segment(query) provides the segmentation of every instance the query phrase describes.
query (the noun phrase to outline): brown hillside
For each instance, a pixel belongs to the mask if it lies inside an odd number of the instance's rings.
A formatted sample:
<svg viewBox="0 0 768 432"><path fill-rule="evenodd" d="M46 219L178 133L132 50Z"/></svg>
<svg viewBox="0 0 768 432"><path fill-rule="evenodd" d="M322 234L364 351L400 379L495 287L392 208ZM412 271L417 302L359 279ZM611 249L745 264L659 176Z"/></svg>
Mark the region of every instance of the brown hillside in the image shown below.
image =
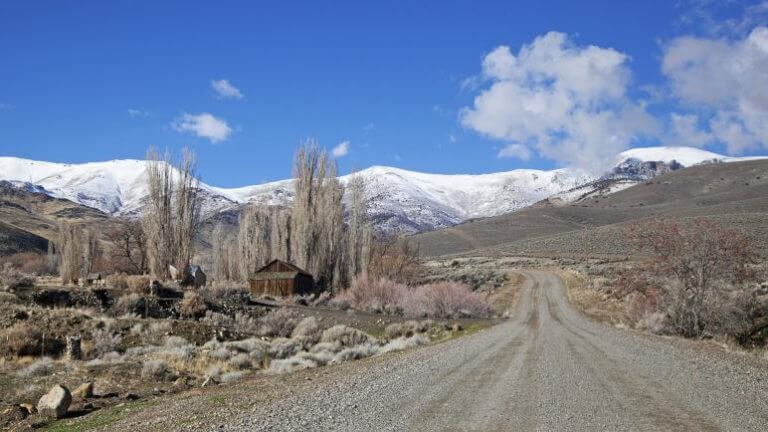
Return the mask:
<svg viewBox="0 0 768 432"><path fill-rule="evenodd" d="M768 223L768 159L744 162L701 165L666 174L647 182L599 199L591 199L561 207L528 208L511 214L469 222L446 229L422 234L415 236L423 255L508 253L575 254L585 253L604 254L626 254L616 229L619 224L651 217L665 217L688 218L707 217L748 230L760 243L764 242Z"/></svg>

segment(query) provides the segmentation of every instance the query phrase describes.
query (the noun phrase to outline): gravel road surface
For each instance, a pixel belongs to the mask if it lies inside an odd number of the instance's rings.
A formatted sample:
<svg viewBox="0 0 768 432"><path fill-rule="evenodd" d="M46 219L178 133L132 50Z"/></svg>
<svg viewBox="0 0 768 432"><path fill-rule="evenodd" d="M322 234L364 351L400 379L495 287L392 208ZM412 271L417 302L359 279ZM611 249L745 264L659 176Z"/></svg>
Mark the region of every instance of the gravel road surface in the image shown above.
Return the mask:
<svg viewBox="0 0 768 432"><path fill-rule="evenodd" d="M258 380L216 389L214 395L204 392L171 399L110 426L111 430L205 430L432 431L762 431L768 430L768 371L765 360L709 349L703 344L636 333L592 322L571 308L565 298L561 281L550 272L526 272L526 280L512 319L475 335L424 348L311 371L303 371L287 377Z"/></svg>

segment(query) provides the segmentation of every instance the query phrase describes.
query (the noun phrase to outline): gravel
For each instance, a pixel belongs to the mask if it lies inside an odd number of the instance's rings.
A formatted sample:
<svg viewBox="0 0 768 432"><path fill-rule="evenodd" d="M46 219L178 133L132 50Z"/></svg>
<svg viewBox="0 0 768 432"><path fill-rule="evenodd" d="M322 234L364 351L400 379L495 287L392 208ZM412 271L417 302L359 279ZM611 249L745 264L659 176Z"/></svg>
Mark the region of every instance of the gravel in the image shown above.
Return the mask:
<svg viewBox="0 0 768 432"><path fill-rule="evenodd" d="M567 304L560 279L550 273L529 271L513 319L474 335L431 346L327 368L299 372L282 377L260 378L172 399L124 419L109 428L190 430L213 429L232 431L261 430L323 430L352 431L369 430L460 431L518 430L557 431L628 430L763 431L768 423L768 366L763 359L712 349L709 344L659 337L610 327L587 320Z"/></svg>

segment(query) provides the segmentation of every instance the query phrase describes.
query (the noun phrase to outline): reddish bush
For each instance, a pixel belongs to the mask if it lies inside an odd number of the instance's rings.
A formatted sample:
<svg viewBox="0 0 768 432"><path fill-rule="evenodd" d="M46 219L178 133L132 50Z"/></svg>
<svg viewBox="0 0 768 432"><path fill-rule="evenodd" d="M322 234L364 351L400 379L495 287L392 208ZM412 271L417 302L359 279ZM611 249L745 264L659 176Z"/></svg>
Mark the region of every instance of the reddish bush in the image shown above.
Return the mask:
<svg viewBox="0 0 768 432"><path fill-rule="evenodd" d="M465 315L469 316L484 317L489 316L491 312L488 304L482 295L472 292L468 285L455 282L444 282L426 285L411 287L385 279L370 280L359 276L353 282L350 288L341 294L340 298L348 301L357 308L379 312L383 311L387 312L398 311L413 317L452 317Z"/></svg>

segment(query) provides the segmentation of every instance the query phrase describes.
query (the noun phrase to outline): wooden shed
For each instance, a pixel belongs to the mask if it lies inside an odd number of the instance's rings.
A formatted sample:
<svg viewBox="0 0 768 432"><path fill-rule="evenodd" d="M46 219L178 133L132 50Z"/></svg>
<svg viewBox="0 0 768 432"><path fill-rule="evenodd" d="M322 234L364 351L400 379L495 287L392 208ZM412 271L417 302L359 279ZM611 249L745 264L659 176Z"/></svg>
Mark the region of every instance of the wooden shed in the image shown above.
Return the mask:
<svg viewBox="0 0 768 432"><path fill-rule="evenodd" d="M313 292L314 288L314 281L312 275L290 263L275 259L258 270L249 280L251 294L255 296L263 295L278 296L305 295Z"/></svg>

